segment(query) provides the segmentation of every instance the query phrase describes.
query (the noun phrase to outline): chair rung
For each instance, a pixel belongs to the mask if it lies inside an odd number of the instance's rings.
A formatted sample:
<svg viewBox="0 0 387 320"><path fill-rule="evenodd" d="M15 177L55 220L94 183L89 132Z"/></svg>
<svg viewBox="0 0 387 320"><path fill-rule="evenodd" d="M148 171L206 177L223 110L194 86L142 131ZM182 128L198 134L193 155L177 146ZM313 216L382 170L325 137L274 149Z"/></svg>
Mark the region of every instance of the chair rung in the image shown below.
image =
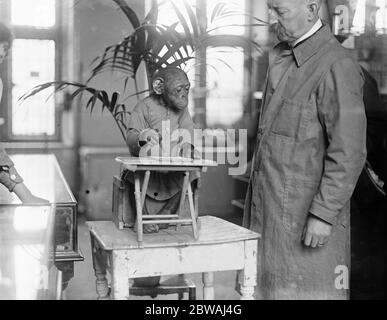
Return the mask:
<svg viewBox="0 0 387 320"><path fill-rule="evenodd" d="M192 220L190 219L174 219L172 220L154 220L142 221L142 224L155 224L172 223L192 223Z"/></svg>
<svg viewBox="0 0 387 320"><path fill-rule="evenodd" d="M142 218L143 220L148 219L166 219L179 218L179 215L142 215Z"/></svg>

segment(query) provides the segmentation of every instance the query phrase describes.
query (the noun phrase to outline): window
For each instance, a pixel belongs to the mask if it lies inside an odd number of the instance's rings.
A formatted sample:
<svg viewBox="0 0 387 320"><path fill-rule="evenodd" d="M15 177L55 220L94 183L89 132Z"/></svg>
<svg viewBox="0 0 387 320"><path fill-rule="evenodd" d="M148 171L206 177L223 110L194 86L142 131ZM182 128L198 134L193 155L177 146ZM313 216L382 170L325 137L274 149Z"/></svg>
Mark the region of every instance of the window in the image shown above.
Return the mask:
<svg viewBox="0 0 387 320"><path fill-rule="evenodd" d="M245 0L235 0L227 2L227 7L230 12L230 14L225 15L221 18L212 20L212 14L216 6L221 3L226 2L223 0L213 0L211 1L207 1L207 20L212 29L214 29L213 34L244 35L246 30L244 26L246 22L246 18L244 14L239 14L245 12Z"/></svg>
<svg viewBox="0 0 387 320"><path fill-rule="evenodd" d="M351 31L356 34L364 33L367 22L373 27L374 24L377 33L382 34L386 34L387 28L387 0L375 0L375 6L369 5L366 0L358 0L354 17L353 21L353 25Z"/></svg>
<svg viewBox="0 0 387 320"><path fill-rule="evenodd" d="M55 0L6 0L9 25L12 26L15 38L7 63L7 76L2 75L2 79L7 78L8 90L4 89L4 97L2 103L2 116L6 119L5 128L3 132L6 139L14 141L52 141L60 139L60 127L58 111L56 107L56 98L48 91L30 98L21 104L18 98L35 86L46 82L50 82L59 79L59 67L61 58L59 49L61 37L59 22L61 10L61 1Z"/></svg>
<svg viewBox="0 0 387 320"><path fill-rule="evenodd" d="M377 33L385 34L387 30L387 1L385 0L376 0L376 5L378 9L376 12L376 18L375 16L376 24L376 30L379 32Z"/></svg>
<svg viewBox="0 0 387 320"><path fill-rule="evenodd" d="M196 123L203 127L213 128L218 127L229 127L241 118L244 112L243 99L246 84L244 71L245 55L245 47L236 36L244 35L246 31L245 0L233 0L229 1L219 0L188 0L191 7L198 12L207 12L206 18L197 14L200 23L206 26L212 35L216 36L213 41L208 43L206 47L196 53L196 61L185 68L191 81L192 87L190 98L189 110L194 117ZM159 24L170 25L179 20L175 14L170 13L175 12L168 1L159 0ZM228 14L214 20L212 14L217 5L226 1ZM173 1L181 11L185 13L184 5L181 0ZM182 32L182 26L177 26L177 30Z"/></svg>
<svg viewBox="0 0 387 320"><path fill-rule="evenodd" d="M50 99L42 102L42 95L34 96L22 104L18 103L18 98L24 94L29 89L37 85L47 82L55 80L55 41L51 40L25 39L15 39L12 51L12 80L13 84L12 93L12 109L11 120L12 135L17 136L38 136L44 135L51 136L55 135L55 99ZM46 95L51 93L46 91Z"/></svg>
<svg viewBox="0 0 387 320"><path fill-rule="evenodd" d="M355 15L354 15L352 27L351 31L356 34L363 33L364 33L365 28L366 10L366 0L358 0L356 7Z"/></svg>
<svg viewBox="0 0 387 320"><path fill-rule="evenodd" d="M244 78L244 54L242 48L218 47L211 47L207 49L207 61L212 67L208 68L207 79L207 90L208 90L206 107L206 118L207 126L214 127L221 125L230 126L241 118L243 114L243 100Z"/></svg>
<svg viewBox="0 0 387 320"><path fill-rule="evenodd" d="M24 0L11 0L11 21L13 25L22 26L27 26L41 28L50 28L55 26L56 19L55 10L55 0L36 0L32 1Z"/></svg>

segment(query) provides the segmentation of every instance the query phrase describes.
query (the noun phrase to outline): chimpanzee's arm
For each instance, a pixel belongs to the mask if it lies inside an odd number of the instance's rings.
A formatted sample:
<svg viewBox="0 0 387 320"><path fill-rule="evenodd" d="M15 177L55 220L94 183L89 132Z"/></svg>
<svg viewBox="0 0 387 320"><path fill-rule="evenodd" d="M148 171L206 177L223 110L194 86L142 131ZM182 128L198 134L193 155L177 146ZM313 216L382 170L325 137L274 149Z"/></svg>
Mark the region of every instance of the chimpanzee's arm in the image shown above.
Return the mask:
<svg viewBox="0 0 387 320"><path fill-rule="evenodd" d="M135 107L131 114L130 119L128 124L127 139L127 144L132 155L137 156L139 154L141 147L139 144L139 135L142 130L149 128L149 126L145 116L147 105L141 100Z"/></svg>

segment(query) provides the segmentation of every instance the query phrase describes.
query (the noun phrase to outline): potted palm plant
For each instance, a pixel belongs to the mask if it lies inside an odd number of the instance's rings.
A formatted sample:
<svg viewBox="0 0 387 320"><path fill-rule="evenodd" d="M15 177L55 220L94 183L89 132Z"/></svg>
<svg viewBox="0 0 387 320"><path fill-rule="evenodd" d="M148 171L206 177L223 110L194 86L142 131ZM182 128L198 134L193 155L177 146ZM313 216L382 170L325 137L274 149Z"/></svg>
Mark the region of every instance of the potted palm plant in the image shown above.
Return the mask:
<svg viewBox="0 0 387 320"><path fill-rule="evenodd" d="M107 110L111 113L121 133L124 140L126 140L127 123L130 113L123 102L129 97L138 96L148 91L139 91L136 77L141 64L145 65L146 72L149 83L154 72L159 69L170 66L177 67L182 67L195 58L196 53L202 48L212 41L221 36L212 34L214 30L225 27L229 27L230 25L217 26L213 27L221 19L235 15L246 14L229 8L226 2L220 2L213 9L210 20L213 24L204 29L201 25L195 11L186 0L182 0L184 9L179 8L172 0L168 0L176 14L178 21L170 25L158 25L159 4L157 0L152 0L151 8L142 21L125 0L110 0L115 2L118 7L123 13L134 30L131 34L126 36L118 43L105 48L102 55L95 58L92 64L91 74L86 83L82 83L71 81L55 81L42 84L33 88L18 99L22 101L45 90L54 88L54 92L72 90L69 96L70 103L78 96L87 94L89 97L85 106L91 113L97 104L101 105L102 111ZM135 92L125 93L125 100L119 92L114 92L110 95L105 90L96 88L90 86L90 81L100 74L107 71L111 71L123 73L123 88L126 92L128 81L133 81L135 86ZM253 40L240 36L240 40L246 42L255 50L261 49ZM268 23L251 16L252 22L248 26L264 26ZM176 31L179 24L182 28L183 32Z"/></svg>

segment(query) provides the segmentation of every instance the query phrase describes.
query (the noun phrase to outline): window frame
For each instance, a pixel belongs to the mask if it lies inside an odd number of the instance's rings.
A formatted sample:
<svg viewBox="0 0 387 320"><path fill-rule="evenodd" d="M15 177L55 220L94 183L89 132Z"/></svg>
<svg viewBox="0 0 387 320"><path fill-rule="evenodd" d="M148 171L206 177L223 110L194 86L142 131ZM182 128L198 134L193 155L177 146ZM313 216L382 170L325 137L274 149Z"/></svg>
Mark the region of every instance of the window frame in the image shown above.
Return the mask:
<svg viewBox="0 0 387 320"><path fill-rule="evenodd" d="M13 85L12 80L12 48L9 55L3 65L4 74L2 78L4 86L3 91L3 97L1 102L0 117L4 118L5 122L1 127L2 141L11 142L62 142L62 134L61 111L58 105L58 99L57 94L53 96L55 108L55 117L54 122L55 133L49 136L44 134L38 135L15 135L12 131L12 89ZM56 13L55 25L49 28L38 28L26 26L11 25L11 0L3 0L4 4L0 8L4 9L5 17L3 17L7 24L12 26L12 30L14 35L14 39L51 40L55 42L55 82L61 79L62 73L63 49L62 51L63 43L63 21L62 17L63 9L63 1L55 0L55 15Z"/></svg>
<svg viewBox="0 0 387 320"><path fill-rule="evenodd" d="M207 93L208 89L207 82L207 51L209 48L224 47L231 47L229 48L239 47L243 49L245 58L243 63L244 73L244 81L243 85L244 91L250 85L249 80L247 82L246 68L252 63L246 60L246 54L251 52L251 47L247 46L241 37L247 37L250 31L246 26L245 35L222 34L218 34L211 38L211 41L205 44L202 49L198 52L199 58L205 63L200 63L196 72L201 78L196 82L200 84L198 89L201 91L203 87ZM215 129L211 126L208 126L207 121L207 94L206 94L204 98L200 98L194 97L194 107L195 113L194 118L198 123L198 124L207 129ZM207 4L206 0L197 0L197 14L200 20L201 18L200 24L207 26ZM249 8L250 4L250 0L243 0L245 3L246 12ZM246 113L245 106L243 106L243 113Z"/></svg>

